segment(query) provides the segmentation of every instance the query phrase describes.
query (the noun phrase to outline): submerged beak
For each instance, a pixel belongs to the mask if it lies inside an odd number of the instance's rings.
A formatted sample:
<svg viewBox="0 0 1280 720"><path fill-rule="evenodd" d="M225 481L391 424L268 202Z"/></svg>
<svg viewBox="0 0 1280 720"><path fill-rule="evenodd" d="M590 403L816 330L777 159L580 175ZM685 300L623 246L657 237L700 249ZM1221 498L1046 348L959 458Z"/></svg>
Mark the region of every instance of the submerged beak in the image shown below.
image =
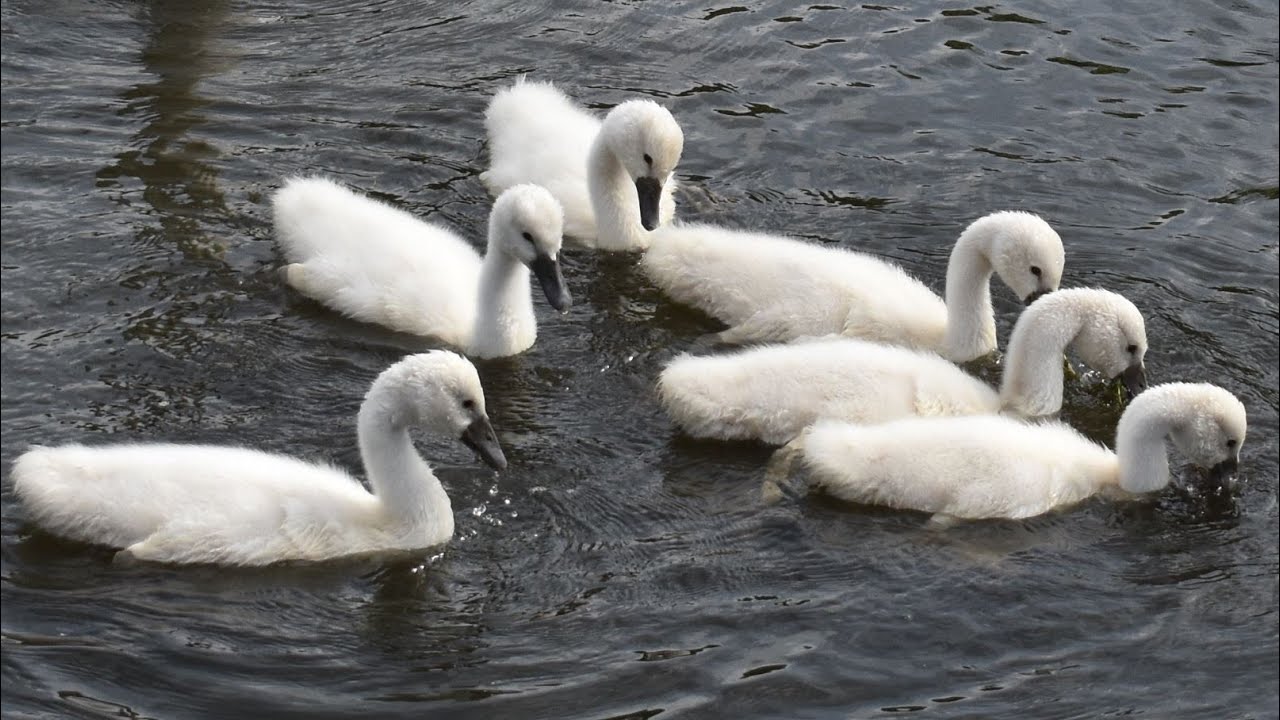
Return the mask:
<svg viewBox="0 0 1280 720"><path fill-rule="evenodd" d="M564 282L559 262L546 254L538 254L530 266L531 270L538 280L543 291L549 303L559 312L566 312L572 305L572 297Z"/></svg>
<svg viewBox="0 0 1280 720"><path fill-rule="evenodd" d="M1030 306L1038 299L1052 292L1052 290L1046 289L1039 289L1028 295L1024 300L1024 306Z"/></svg>
<svg viewBox="0 0 1280 720"><path fill-rule="evenodd" d="M467 427L461 437L462 443L472 450L487 464L494 469L501 470L506 468L507 462L490 422L486 416L482 416Z"/></svg>
<svg viewBox="0 0 1280 720"><path fill-rule="evenodd" d="M1147 384L1144 365L1141 363L1137 363L1126 368L1121 377L1128 400L1132 400L1137 395L1147 388Z"/></svg>
<svg viewBox="0 0 1280 720"><path fill-rule="evenodd" d="M1232 457L1213 466L1210 470L1210 480L1219 485L1223 485L1238 472L1238 457Z"/></svg>
<svg viewBox="0 0 1280 720"><path fill-rule="evenodd" d="M652 231L658 226L659 218L659 205L662 187L656 178L650 177L642 177L635 180L642 226L647 230Z"/></svg>

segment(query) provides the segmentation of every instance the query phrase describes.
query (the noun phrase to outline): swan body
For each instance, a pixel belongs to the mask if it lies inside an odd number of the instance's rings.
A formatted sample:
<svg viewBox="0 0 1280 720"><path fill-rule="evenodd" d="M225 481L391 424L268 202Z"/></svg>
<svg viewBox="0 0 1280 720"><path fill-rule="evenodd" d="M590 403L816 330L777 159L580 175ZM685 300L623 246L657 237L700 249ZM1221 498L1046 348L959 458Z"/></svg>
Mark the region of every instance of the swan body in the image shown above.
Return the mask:
<svg viewBox="0 0 1280 720"><path fill-rule="evenodd" d="M670 362L657 381L660 400L672 419L689 435L726 440L753 439L772 444L786 443L819 418L839 418L858 423L874 423L915 415L968 415L998 411L1000 402L996 390L937 355L855 339L812 339L789 345L768 345L716 356L685 356Z"/></svg>
<svg viewBox="0 0 1280 720"><path fill-rule="evenodd" d="M659 376L658 395L666 411L684 431L694 436L718 439L754 439L773 444L785 444L818 419L835 419L870 425L910 416L969 415L1001 412L1030 416L1056 414L1062 403L1063 352L1071 348L1088 365L1111 377L1122 376L1134 393L1145 385L1146 336L1142 316L1130 302L1113 292L1095 289L1068 289L1043 296L1022 313L1009 344L1007 366L999 393L935 353L835 336L762 346L714 356L683 356L671 361Z"/></svg>
<svg viewBox="0 0 1280 720"><path fill-rule="evenodd" d="M650 100L631 100L614 107L602 121L569 99L562 91L547 83L521 80L496 93L485 114L491 164L480 177L494 196L517 183L535 183L548 189L564 208L566 235L588 246L609 250L632 250L648 247L650 231L674 216L674 171L683 149L683 133L669 111Z"/></svg>
<svg viewBox="0 0 1280 720"><path fill-rule="evenodd" d="M374 382L358 413L358 434L361 454L373 494L342 470L281 455L234 447L166 444L36 447L19 457L11 470L15 490L32 522L50 532L71 539L123 549L121 557L169 563L207 563L253 566L291 560L314 561L350 555L423 549L447 542L454 532L450 500L431 469L414 448L408 432L416 426L431 434L462 439L488 463L499 469L507 464L487 417L480 381L472 364L452 352L434 351L409 356L384 371Z"/></svg>
<svg viewBox="0 0 1280 720"><path fill-rule="evenodd" d="M1060 286L1065 254L1059 235L1044 221L1031 213L1008 211L990 214L971 223L956 242L948 264L945 301L898 266L863 253L812 244L781 236L737 231L700 224L674 224L658 228L641 263L646 274L674 300L699 308L730 326L719 338L726 343L789 341L806 336L838 334L936 352L953 361L964 362L986 355L998 347L990 295L990 278L993 273L1027 302Z"/></svg>
<svg viewBox="0 0 1280 720"><path fill-rule="evenodd" d="M1156 491L1169 483L1167 440L1192 462L1220 474L1234 472L1247 428L1245 408L1233 394L1214 385L1174 383L1153 387L1140 394L1127 407L1118 426L1115 453L1091 441L1062 423L1028 424L1001 415L966 418L909 418L870 427L829 420L817 423L799 440L803 462L817 488L846 501L933 513L941 519L1026 518L1075 504L1101 491L1118 495Z"/></svg>
<svg viewBox="0 0 1280 720"><path fill-rule="evenodd" d="M530 291L530 269L535 273L550 303L562 312L573 303L558 264L563 220L560 206L544 188L520 184L505 191L494 203L489 219L488 246L483 260L468 243L444 226L425 223L408 213L354 192L330 179L292 178L272 198L276 235L288 263L282 270L287 282L304 295L359 320L418 335L436 337L470 355L485 358L513 355L529 348L536 340L537 326Z"/></svg>

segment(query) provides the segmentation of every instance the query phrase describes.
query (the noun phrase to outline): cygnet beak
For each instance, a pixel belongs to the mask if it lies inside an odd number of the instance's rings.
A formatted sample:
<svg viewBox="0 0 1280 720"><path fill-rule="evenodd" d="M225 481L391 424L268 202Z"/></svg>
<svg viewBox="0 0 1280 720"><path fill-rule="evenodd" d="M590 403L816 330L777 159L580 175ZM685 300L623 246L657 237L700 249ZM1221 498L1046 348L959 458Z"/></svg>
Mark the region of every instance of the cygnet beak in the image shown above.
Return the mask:
<svg viewBox="0 0 1280 720"><path fill-rule="evenodd" d="M1050 289L1038 289L1027 296L1024 300L1024 306L1030 306L1038 299L1052 292Z"/></svg>
<svg viewBox="0 0 1280 720"><path fill-rule="evenodd" d="M558 311L562 313L567 311L573 304L572 295L565 284L560 265L557 259L552 259L548 254L538 254L529 267L538 280L543 291L549 303Z"/></svg>
<svg viewBox="0 0 1280 720"><path fill-rule="evenodd" d="M1144 365L1140 362L1128 366L1121 375L1121 379L1127 396L1126 400L1131 400L1137 395L1147 388L1147 383Z"/></svg>
<svg viewBox="0 0 1280 720"><path fill-rule="evenodd" d="M651 232L659 225L659 206L662 187L656 178L650 177L641 177L635 181L642 227Z"/></svg>
<svg viewBox="0 0 1280 720"><path fill-rule="evenodd" d="M487 417L482 415L468 426L461 436L462 443L476 453L478 457L491 467L498 470L504 470L507 466L507 461L497 439L494 431Z"/></svg>
<svg viewBox="0 0 1280 720"><path fill-rule="evenodd" d="M1211 481L1218 485L1223 485L1231 478L1235 475L1238 470L1238 457L1232 457L1213 466L1210 470L1210 477Z"/></svg>

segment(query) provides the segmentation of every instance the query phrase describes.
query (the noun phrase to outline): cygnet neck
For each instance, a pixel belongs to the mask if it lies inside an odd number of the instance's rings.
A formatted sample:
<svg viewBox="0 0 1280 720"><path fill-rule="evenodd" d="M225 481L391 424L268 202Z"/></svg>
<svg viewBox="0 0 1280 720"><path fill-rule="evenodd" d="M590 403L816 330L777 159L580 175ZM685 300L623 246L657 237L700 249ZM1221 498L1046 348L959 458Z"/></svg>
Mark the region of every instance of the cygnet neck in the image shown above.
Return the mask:
<svg viewBox="0 0 1280 720"><path fill-rule="evenodd" d="M587 183L597 228L596 247L608 250L621 250L644 249L649 246L649 233L641 225L638 195L635 186L622 163L609 146L609 135L613 130L607 118L592 144L588 158Z"/></svg>
<svg viewBox="0 0 1280 720"><path fill-rule="evenodd" d="M486 254L482 263L478 286L477 309L469 353L482 358L511 354L517 336L525 335L532 337L537 334L531 295L530 273L525 265L500 247L496 232L491 222Z"/></svg>
<svg viewBox="0 0 1280 720"><path fill-rule="evenodd" d="M379 376L361 406L357 421L360 452L369 483L384 512L399 521L415 525L448 523L451 530L453 519L449 499L439 481L414 447L409 435L409 419L403 414L402 381L393 368Z"/></svg>
<svg viewBox="0 0 1280 720"><path fill-rule="evenodd" d="M995 233L992 222L980 220L971 224L961 235L953 248L948 262L945 290L947 325L943 349L943 355L954 362L965 362L979 358L995 350L997 346L995 322L990 293L990 281L994 271L989 257Z"/></svg>
<svg viewBox="0 0 1280 720"><path fill-rule="evenodd" d="M1120 465L1119 486L1127 492L1138 493L1155 491L1167 485L1170 479L1170 472L1166 440L1181 414L1175 398L1158 387L1145 391L1132 400L1122 416L1117 428L1116 451Z"/></svg>
<svg viewBox="0 0 1280 720"><path fill-rule="evenodd" d="M1056 414L1062 407L1064 377L1063 358L1065 350L1082 328L1083 316L1078 304L1070 301L1069 290L1048 296L1024 310L1011 335L1006 356L1000 394L1003 407L1025 417L1040 417Z"/></svg>

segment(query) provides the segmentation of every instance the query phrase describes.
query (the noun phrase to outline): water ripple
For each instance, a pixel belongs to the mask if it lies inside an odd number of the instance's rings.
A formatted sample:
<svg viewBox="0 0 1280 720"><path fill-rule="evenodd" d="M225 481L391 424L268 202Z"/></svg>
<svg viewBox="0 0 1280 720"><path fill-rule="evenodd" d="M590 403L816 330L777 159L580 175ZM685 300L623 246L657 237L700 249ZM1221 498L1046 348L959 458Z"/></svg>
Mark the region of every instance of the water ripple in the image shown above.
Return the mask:
<svg viewBox="0 0 1280 720"><path fill-rule="evenodd" d="M1178 486L1138 503L1091 502L1060 516L928 532L921 517L802 496L766 506L759 490L770 447L689 441L672 428L651 390L661 366L719 324L661 296L629 257L566 251L565 276L580 304L562 318L539 303L539 344L521 357L477 363L511 468L495 476L454 442L422 440L452 497L459 529L449 548L424 556L246 570L114 566L110 551L57 540L30 529L6 479L0 552L6 713L54 716L399 716L620 718L873 716L914 712L989 717L1201 714L1274 715L1278 416L1280 412L1274 4L1252 2L1172 8L1162 4L925 8L898 5L393 3L389 0L241 5L154 0L89 6L8 2L1 8L4 257L1 263L4 463L33 443L183 440L245 444L360 468L353 416L370 381L391 361L438 344L349 321L281 286L267 198L285 175L320 173L481 239L490 201L477 177L487 164L482 112L490 95L520 75L557 82L598 112L639 95L670 106L685 131L681 216L858 249L892 259L940 290L950 246L968 221L998 208L1035 210L1059 228L1068 249L1065 285L1100 285L1126 293L1147 316L1152 380L1214 380L1241 396L1251 413L1240 484L1225 497L1200 492L1196 473L1177 467ZM1109 444L1120 410L1088 373L1067 388L1063 418ZM992 293L1005 338L1021 305L1000 287Z"/></svg>

